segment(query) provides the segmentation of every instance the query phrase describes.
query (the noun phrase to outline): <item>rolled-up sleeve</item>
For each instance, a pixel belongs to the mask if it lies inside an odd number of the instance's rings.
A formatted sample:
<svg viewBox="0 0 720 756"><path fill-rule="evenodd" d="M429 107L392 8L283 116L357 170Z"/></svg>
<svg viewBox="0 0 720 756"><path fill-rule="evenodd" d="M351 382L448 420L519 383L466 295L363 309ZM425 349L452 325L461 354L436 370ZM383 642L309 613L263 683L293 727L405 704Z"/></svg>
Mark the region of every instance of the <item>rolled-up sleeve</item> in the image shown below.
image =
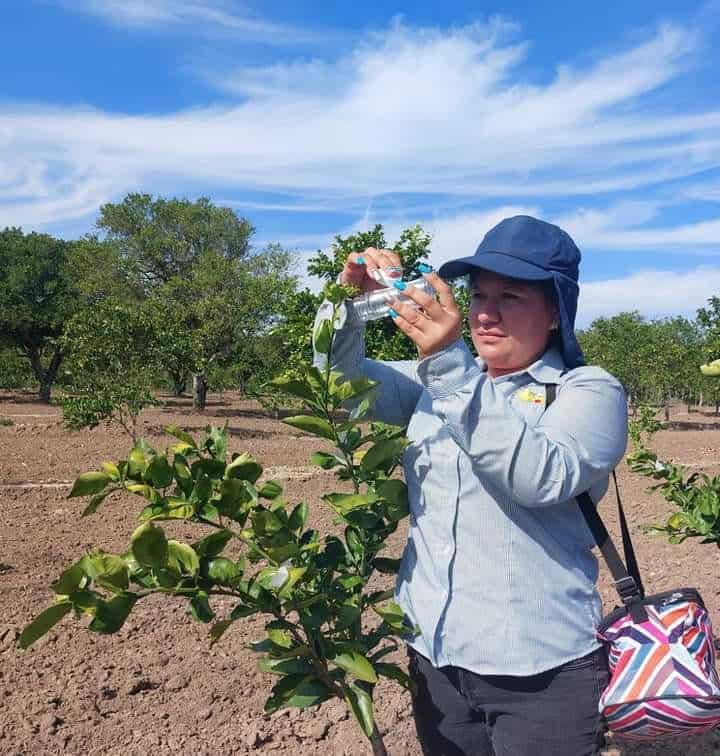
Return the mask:
<svg viewBox="0 0 720 756"><path fill-rule="evenodd" d="M418 376L433 398L433 410L442 417L451 436L473 461L477 474L505 492L521 505L530 507L547 506L566 501L589 489L608 475L624 455L627 439L627 412L625 395L619 382L602 369L591 366L578 367L562 376L556 400L535 425L531 425L512 409L507 397L477 364L463 341L459 340L444 350L421 361L418 366Z"/></svg>
<svg viewBox="0 0 720 756"><path fill-rule="evenodd" d="M403 426L408 424L423 388L417 375L417 361L379 361L365 357L364 322L354 316L351 310L342 303L335 326L335 335L331 357L331 369L341 372L347 380L363 376L380 383L374 392L375 400L369 416L375 419ZM316 317L314 331L322 320L329 320L332 316L333 304L325 300L319 309ZM323 353L314 352L314 366L325 369L327 359Z"/></svg>

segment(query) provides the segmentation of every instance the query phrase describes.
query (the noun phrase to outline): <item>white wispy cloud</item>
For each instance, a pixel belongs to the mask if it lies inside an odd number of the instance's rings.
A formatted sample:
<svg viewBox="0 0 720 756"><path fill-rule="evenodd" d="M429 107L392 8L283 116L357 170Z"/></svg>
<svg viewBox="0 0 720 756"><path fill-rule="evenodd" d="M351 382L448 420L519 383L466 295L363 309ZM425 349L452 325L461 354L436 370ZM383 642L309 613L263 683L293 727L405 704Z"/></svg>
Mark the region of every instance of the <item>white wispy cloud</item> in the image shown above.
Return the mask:
<svg viewBox="0 0 720 756"><path fill-rule="evenodd" d="M709 202L720 202L720 181L697 183L681 188L680 193L684 199L697 200Z"/></svg>
<svg viewBox="0 0 720 756"><path fill-rule="evenodd" d="M577 323L578 327L587 327L594 318L602 316L611 316L620 312L637 310L647 317L663 317L681 314L693 318L697 309L706 305L707 299L718 294L720 290L720 267L702 266L686 271L670 270L647 270L638 272L626 277L581 284Z"/></svg>
<svg viewBox="0 0 720 756"><path fill-rule="evenodd" d="M165 31L181 27L192 27L194 33L229 34L269 44L300 44L319 41L327 38L327 31L323 34L305 28L277 23L250 13L241 5L220 0L46 0L72 11L96 17L116 26L142 28Z"/></svg>
<svg viewBox="0 0 720 756"><path fill-rule="evenodd" d="M605 209L580 209L570 214L555 218L555 222L571 234L580 247L609 250L631 250L654 249L682 250L688 252L703 252L714 251L720 255L720 218L716 218L689 223L668 225L662 222L661 207L670 203L657 201L637 201L620 203ZM650 221L656 221L653 225L646 225Z"/></svg>
<svg viewBox="0 0 720 756"><path fill-rule="evenodd" d="M69 218L86 212L88 196L95 190L99 204L107 193L172 185L244 189L282 192L283 196L325 195L330 211L334 195L347 200L407 193L487 198L589 195L631 189L692 174L720 163L720 110L668 114L645 102L645 96L675 81L693 62L698 39L694 31L663 24L644 42L578 69L565 62L547 84L527 83L521 70L529 49L512 25L496 21L453 29L416 29L397 24L358 43L348 54L336 60L314 60L234 71L219 80L244 98L236 106L200 107L167 115L122 115L85 107L51 108L32 105L0 107L0 154L13 156L14 178L1 186L0 208L19 199L12 191L23 192L23 222L39 225L57 217L47 198L63 201ZM210 14L210 2L109 3L96 0L104 9L126 8L116 12L170 14L194 8Z"/></svg>

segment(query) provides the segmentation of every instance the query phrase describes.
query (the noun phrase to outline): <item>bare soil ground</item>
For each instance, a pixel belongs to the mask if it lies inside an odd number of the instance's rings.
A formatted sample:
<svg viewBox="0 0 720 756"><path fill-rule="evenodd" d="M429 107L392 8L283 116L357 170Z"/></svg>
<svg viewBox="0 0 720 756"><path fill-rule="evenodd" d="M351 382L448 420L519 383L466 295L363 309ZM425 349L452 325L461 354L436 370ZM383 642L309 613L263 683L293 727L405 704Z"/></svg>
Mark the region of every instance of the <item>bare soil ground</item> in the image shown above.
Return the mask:
<svg viewBox="0 0 720 756"><path fill-rule="evenodd" d="M0 391L0 754L242 754L256 751L283 754L370 754L369 747L339 701L309 711L285 710L268 717L262 709L272 679L256 669L257 658L245 646L263 636L261 621L238 622L212 650L207 640L207 628L188 617L183 601L149 600L140 604L116 636L95 636L67 618L27 653L17 650L16 640L21 628L51 600L48 584L87 548L95 545L114 552L125 548L140 507L137 497L112 499L96 516L80 520L83 501L65 498L75 477L106 459L117 460L126 454L131 443L125 433L108 427L73 433L63 429L59 407L41 405L29 394ZM188 400L165 397L168 406L147 411L141 418L142 435L161 449L167 444L162 427L173 422L195 433L208 425L229 423L231 451L249 451L266 467L265 477L281 481L290 500L310 503L314 525L328 527L331 519L319 497L336 486L333 476L309 465L309 456L323 443L280 423L255 404L227 394L212 396L205 413L193 413ZM720 575L717 549L694 542L673 546L642 533L642 525L663 520L671 509L659 496L646 494L647 481L630 475L624 465L617 471L647 588L653 592L686 585L698 586L720 628ZM659 454L715 474L720 473L720 420L713 415L675 413L676 428L657 434ZM378 722L391 755L418 755L408 696L396 686L381 682L376 693ZM604 756L720 754L720 732L687 740L640 745L609 741ZM607 573L602 565L600 588L607 612L616 604ZM617 535L614 496L611 491L601 508L613 533ZM401 553L405 531L397 533L391 545L393 555ZM176 534L189 540L197 535L179 523Z"/></svg>

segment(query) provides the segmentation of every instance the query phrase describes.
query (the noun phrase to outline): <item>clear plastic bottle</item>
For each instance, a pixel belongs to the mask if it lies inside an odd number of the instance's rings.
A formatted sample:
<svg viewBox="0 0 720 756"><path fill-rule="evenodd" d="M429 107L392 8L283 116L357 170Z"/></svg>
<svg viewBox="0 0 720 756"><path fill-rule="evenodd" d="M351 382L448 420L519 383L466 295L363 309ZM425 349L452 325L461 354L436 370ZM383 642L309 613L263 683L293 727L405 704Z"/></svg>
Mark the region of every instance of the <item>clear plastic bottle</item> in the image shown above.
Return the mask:
<svg viewBox="0 0 720 756"><path fill-rule="evenodd" d="M369 292L349 301L349 307L361 321L369 321L382 318L388 315L390 308L389 302L394 299L417 308L417 305L413 300L403 295L401 291L394 287L390 287ZM431 296L435 298L435 291L425 278L422 277L413 281L407 282L407 286L413 286Z"/></svg>

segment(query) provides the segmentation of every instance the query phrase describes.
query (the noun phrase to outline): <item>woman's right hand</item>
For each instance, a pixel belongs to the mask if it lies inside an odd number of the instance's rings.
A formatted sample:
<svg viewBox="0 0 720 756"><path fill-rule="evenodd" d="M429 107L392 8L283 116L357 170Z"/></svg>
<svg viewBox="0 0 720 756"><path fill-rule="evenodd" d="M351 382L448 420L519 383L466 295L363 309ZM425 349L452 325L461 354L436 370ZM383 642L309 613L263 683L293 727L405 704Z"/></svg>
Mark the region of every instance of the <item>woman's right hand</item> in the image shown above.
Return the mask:
<svg viewBox="0 0 720 756"><path fill-rule="evenodd" d="M348 256L340 278L342 284L356 286L363 293L379 289L386 288L386 284L378 281L372 277L371 270L384 269L387 274L389 268L398 268L398 271L390 272L390 275L398 280L402 280L402 263L398 254L388 249L380 249L369 247L362 252L352 253Z"/></svg>

